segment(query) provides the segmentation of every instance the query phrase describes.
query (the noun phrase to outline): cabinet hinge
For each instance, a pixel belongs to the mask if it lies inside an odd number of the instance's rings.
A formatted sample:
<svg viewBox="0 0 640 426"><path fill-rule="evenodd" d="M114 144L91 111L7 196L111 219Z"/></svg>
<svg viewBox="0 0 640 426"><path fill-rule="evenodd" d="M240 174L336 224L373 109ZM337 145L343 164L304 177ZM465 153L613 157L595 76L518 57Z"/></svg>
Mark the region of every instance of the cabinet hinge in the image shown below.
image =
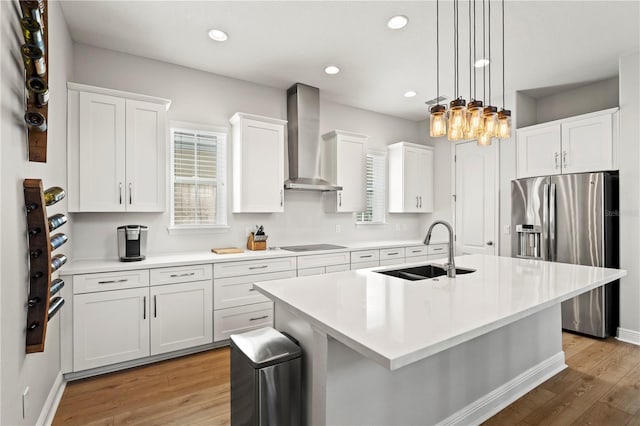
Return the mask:
<svg viewBox="0 0 640 426"><path fill-rule="evenodd" d="M457 240L457 235L454 235L454 242L458 241Z"/></svg>
<svg viewBox="0 0 640 426"><path fill-rule="evenodd" d="M457 155L454 154L454 162L458 161L457 160Z"/></svg>
<svg viewBox="0 0 640 426"><path fill-rule="evenodd" d="M456 202L457 201L456 196L454 193L452 196L453 197L453 201Z"/></svg>

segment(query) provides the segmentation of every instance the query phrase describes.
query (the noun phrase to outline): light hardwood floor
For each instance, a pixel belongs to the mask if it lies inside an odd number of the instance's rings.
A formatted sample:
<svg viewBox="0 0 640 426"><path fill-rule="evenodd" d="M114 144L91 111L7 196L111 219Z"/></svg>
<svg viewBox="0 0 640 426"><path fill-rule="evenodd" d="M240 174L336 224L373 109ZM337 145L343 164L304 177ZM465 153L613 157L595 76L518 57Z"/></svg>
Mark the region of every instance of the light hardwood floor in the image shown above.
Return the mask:
<svg viewBox="0 0 640 426"><path fill-rule="evenodd" d="M224 348L89 379L72 382L67 385L54 420L53 425L117 425L121 424L146 425L172 424L177 425L229 425L229 348ZM563 344L568 368L544 383L487 421L484 425L596 425L600 426L627 425L640 426L640 347L617 341L612 338L602 341L563 332Z"/></svg>

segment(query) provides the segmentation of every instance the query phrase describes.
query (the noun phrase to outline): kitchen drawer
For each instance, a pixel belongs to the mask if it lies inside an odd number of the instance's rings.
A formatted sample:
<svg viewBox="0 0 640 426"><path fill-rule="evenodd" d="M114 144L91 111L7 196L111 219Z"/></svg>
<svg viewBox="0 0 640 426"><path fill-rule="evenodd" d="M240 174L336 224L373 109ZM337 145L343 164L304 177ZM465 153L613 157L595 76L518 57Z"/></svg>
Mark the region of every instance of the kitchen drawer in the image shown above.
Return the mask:
<svg viewBox="0 0 640 426"><path fill-rule="evenodd" d="M379 254L379 258L382 265L383 261L394 259L398 259L403 262L405 255L405 249L400 247L401 248L394 248L380 249Z"/></svg>
<svg viewBox="0 0 640 426"><path fill-rule="evenodd" d="M158 285L207 280L212 278L212 264L203 264L201 265L195 265L160 268L155 268L150 270L150 284L153 286Z"/></svg>
<svg viewBox="0 0 640 426"><path fill-rule="evenodd" d="M149 284L149 270L146 269L142 270L135 270L114 272L87 274L73 275L73 294L78 294L103 291L124 289L142 287L147 287Z"/></svg>
<svg viewBox="0 0 640 426"><path fill-rule="evenodd" d="M405 258L403 257L401 258L395 258L380 260L379 263L380 266L384 266L399 265L405 263Z"/></svg>
<svg viewBox="0 0 640 426"><path fill-rule="evenodd" d="M429 256L425 254L423 255L413 256L409 256L405 257L405 263L411 263L424 262L428 261L429 257Z"/></svg>
<svg viewBox="0 0 640 426"><path fill-rule="evenodd" d="M354 270L367 268L379 266L379 261L377 260L371 260L369 261L353 263L351 265L351 270Z"/></svg>
<svg viewBox="0 0 640 426"><path fill-rule="evenodd" d="M298 269L297 277L316 275L324 274L326 271L324 266L320 266L318 267L308 268L302 269Z"/></svg>
<svg viewBox="0 0 640 426"><path fill-rule="evenodd" d="M438 244L428 245L427 248L427 254L430 255L446 255L448 250L448 244L444 243L442 244Z"/></svg>
<svg viewBox="0 0 640 426"><path fill-rule="evenodd" d="M364 262L379 261L379 250L363 250L361 251L357 251L351 252L351 264L355 263Z"/></svg>
<svg viewBox="0 0 640 426"><path fill-rule="evenodd" d="M273 325L273 307L272 302L267 302L226 309L214 310L214 341L218 341L228 339L231 334L236 334L248 331L254 329Z"/></svg>
<svg viewBox="0 0 640 426"><path fill-rule="evenodd" d="M347 271L351 268L349 263L345 264L339 265L332 265L326 266L326 273L336 272Z"/></svg>
<svg viewBox="0 0 640 426"><path fill-rule="evenodd" d="M330 265L350 264L350 254L347 250L346 252L316 255L302 256L297 257L297 265L298 269L304 269Z"/></svg>
<svg viewBox="0 0 640 426"><path fill-rule="evenodd" d="M214 276L216 279L225 277L260 274L281 271L296 270L296 257L285 257L283 258L273 258L262 260L241 261L218 263L214 264Z"/></svg>
<svg viewBox="0 0 640 426"><path fill-rule="evenodd" d="M270 300L261 294L253 288L253 283L257 281L264 281L294 277L296 276L296 270L263 274L258 276L254 275L222 278L216 278L214 281L214 309L221 309L263 302Z"/></svg>
<svg viewBox="0 0 640 426"><path fill-rule="evenodd" d="M428 254L428 246L424 245L419 245L415 246L405 247L405 257L412 257L426 255Z"/></svg>

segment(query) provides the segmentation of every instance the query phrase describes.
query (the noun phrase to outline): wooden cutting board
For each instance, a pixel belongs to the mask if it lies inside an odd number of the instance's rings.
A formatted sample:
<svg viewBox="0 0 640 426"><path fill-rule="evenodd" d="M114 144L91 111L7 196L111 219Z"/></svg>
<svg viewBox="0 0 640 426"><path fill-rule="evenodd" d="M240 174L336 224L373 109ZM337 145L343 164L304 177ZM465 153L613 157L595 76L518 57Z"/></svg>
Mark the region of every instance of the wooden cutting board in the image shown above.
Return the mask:
<svg viewBox="0 0 640 426"><path fill-rule="evenodd" d="M211 252L218 254L227 254L242 253L245 251L244 250L240 248L231 247L229 248L212 248Z"/></svg>

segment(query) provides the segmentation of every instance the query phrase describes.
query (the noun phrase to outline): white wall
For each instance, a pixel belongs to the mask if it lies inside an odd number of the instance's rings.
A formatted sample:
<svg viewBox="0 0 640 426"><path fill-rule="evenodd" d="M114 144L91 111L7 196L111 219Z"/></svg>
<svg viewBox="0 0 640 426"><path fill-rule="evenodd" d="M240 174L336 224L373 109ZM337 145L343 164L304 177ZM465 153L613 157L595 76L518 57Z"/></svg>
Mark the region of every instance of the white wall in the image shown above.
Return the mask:
<svg viewBox="0 0 640 426"><path fill-rule="evenodd" d="M20 46L23 42L19 22L19 7L17 1L1 1L0 5L1 57L1 140L0 155L2 207L0 211L2 258L0 296L1 315L1 354L0 375L1 403L0 424L5 425L35 424L60 370L59 314L48 325L44 353L25 354L26 305L29 283L24 202L22 183L24 178L42 178L45 186L66 186L66 83L71 67L72 44L58 3L54 1L49 2L49 84L50 88L48 146L48 160L46 164L27 162L26 133L23 124L24 106L23 102L24 84ZM29 391L27 416L23 420L21 394L28 385ZM65 200L49 210L49 214L66 211ZM70 255L71 246L69 242L61 250ZM73 240L69 227L63 231Z"/></svg>
<svg viewBox="0 0 640 426"><path fill-rule="evenodd" d="M619 336L640 344L640 171L640 150L638 144L640 140L640 53L621 57L620 64L620 201L620 266L628 271L628 275L620 281L620 325Z"/></svg>
<svg viewBox="0 0 640 426"><path fill-rule="evenodd" d="M542 123L555 120L583 114L615 107L619 106L619 87L618 76L605 80L599 81L538 99L536 103L536 119L538 123Z"/></svg>
<svg viewBox="0 0 640 426"><path fill-rule="evenodd" d="M354 241L421 238L423 233L421 225L422 215L388 215L388 225L355 227L352 214L324 214L321 194L315 192L285 191L285 212L276 214L229 214L230 231L211 235L168 235L169 213L159 214L103 214L75 213L71 219L74 235L74 258L99 258L116 256L116 227L125 224L144 224L149 226L148 254L182 251L208 250L213 247L246 245L247 228L262 223L270 236L268 244L272 246L300 243L333 242L337 243ZM166 63L75 43L73 73L75 82L172 99L172 105L168 114L170 120L198 122L228 127L228 120L237 110L286 120L286 102L285 91ZM321 100L320 127L321 133L336 129L368 134L376 147L403 140L419 143L419 123L413 122ZM336 233L336 225L340 226L342 232Z"/></svg>

